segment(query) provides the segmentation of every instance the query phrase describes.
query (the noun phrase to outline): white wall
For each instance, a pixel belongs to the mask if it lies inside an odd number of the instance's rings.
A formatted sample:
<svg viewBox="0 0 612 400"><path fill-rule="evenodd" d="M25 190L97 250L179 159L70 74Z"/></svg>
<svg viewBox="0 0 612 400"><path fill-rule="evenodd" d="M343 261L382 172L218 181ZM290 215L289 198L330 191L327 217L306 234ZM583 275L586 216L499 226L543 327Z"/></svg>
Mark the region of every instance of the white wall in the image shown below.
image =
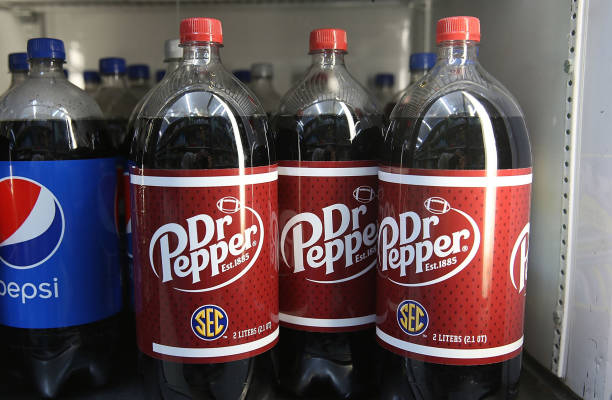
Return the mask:
<svg viewBox="0 0 612 400"><path fill-rule="evenodd" d="M349 52L346 65L361 82L367 82L374 73L381 71L399 73L398 89L406 86L408 79L408 62L411 46L412 27L411 23L412 9L409 5L364 3L344 6L319 4L311 5L208 5L183 7L179 10L172 7L151 5L133 6L112 6L50 7L44 8L46 35L63 39L68 50L68 68L71 73L71 81L79 83L83 69L97 69L97 61L102 56L124 56L130 63L145 62L154 70L162 67L164 39L178 37L179 19L192 16L206 16L220 18L223 23L225 48L222 53L223 62L231 69L245 68L258 61L270 61L276 66L276 88L282 93L289 88L291 81L305 69L310 60L308 56L308 35L311 29L322 27L338 27L348 30Z"/></svg>
<svg viewBox="0 0 612 400"><path fill-rule="evenodd" d="M0 94L10 83L10 75L8 69L8 54L15 52L25 52L27 39L31 37L40 35L40 26L37 21L36 18L28 15L18 14L8 10L0 9L0 58L0 75Z"/></svg>

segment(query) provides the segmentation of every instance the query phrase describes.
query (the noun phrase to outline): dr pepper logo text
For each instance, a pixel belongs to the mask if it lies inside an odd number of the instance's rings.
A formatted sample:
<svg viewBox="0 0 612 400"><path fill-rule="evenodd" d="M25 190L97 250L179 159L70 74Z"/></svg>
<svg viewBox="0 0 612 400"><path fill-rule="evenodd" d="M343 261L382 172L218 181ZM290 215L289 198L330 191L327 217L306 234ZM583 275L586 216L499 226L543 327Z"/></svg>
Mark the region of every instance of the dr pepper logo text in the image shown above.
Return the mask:
<svg viewBox="0 0 612 400"><path fill-rule="evenodd" d="M399 285L410 287L427 286L443 281L459 273L473 260L480 246L480 231L474 219L467 213L453 207L446 199L439 197L432 197L425 200L422 210L402 212L398 218L386 217L381 222L378 246L380 250L379 258L381 271L388 271L390 280Z"/></svg>
<svg viewBox="0 0 612 400"><path fill-rule="evenodd" d="M345 204L337 203L322 208L315 213L311 212L300 213L287 221L281 232L281 254L284 262L293 267L293 274L304 273L309 281L321 283L335 283L339 281L348 281L356 278L365 272L368 268L372 268L373 264L366 265L360 262L373 257L377 233L376 220L372 221L372 215L376 213L376 208L366 206L375 199L375 190L368 186L359 186L352 191L356 201L362 204L352 208Z"/></svg>
<svg viewBox="0 0 612 400"><path fill-rule="evenodd" d="M254 264L261 250L264 233L264 227L260 215L252 208L242 205L238 199L229 196L219 199L216 203L219 212L213 216L206 214L198 214L185 219L179 223L168 223L157 229L150 240L149 249L149 261L153 272L162 282L171 284L176 290L188 292L201 292L210 291L230 284L243 276ZM244 227L245 213L256 223Z"/></svg>

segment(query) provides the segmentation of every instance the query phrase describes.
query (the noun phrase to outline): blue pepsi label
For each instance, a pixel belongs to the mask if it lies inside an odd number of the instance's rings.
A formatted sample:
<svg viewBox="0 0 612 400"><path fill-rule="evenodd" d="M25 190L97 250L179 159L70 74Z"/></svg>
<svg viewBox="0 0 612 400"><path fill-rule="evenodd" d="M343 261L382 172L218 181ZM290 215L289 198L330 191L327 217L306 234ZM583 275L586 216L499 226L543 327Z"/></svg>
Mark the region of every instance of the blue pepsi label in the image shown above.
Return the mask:
<svg viewBox="0 0 612 400"><path fill-rule="evenodd" d="M117 183L114 158L80 160L0 162L0 324L20 328L55 328L90 323L113 315L120 311L122 305L118 240L115 224L115 196Z"/></svg>

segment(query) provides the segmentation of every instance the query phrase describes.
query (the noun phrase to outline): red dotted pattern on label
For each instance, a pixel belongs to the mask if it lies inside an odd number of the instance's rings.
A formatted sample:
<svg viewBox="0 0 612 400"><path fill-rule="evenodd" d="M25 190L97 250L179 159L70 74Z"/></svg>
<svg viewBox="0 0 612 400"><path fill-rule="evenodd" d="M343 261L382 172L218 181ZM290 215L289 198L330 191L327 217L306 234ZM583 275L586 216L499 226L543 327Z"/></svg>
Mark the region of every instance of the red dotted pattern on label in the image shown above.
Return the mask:
<svg viewBox="0 0 612 400"><path fill-rule="evenodd" d="M207 187L165 187L132 185L132 214L134 254L135 308L139 349L146 354L156 358L187 363L201 363L224 362L247 358L261 353L274 346L276 339L264 347L226 356L205 358L179 357L159 354L152 351L152 343L183 348L215 348L249 343L270 335L278 328L278 281L277 248L278 223L277 216L277 180L270 182L245 185L242 197L239 186ZM180 224L187 232L186 219L201 214L207 214L215 220L232 214L237 225L244 228L227 227L226 240L236 233L244 233L244 229L259 223L252 212L229 214L221 212L216 202L227 196L242 199L242 204L255 210L263 220L264 232L260 254L246 274L229 285L210 291L190 293L180 291L175 288L199 288L213 286L228 280L240 273L246 263L212 278L209 265L201 273L202 281L197 285L192 283L192 275L162 283L157 249L154 259L160 279L153 271L149 258L149 244L156 230L168 223ZM228 321L226 333L214 340L206 341L196 336L191 326L191 316L197 308L209 304L218 306L227 312ZM228 169L218 174L211 170L176 171L176 176L205 177L227 175ZM133 169L132 173L138 175L173 176L173 171L141 170ZM169 247L172 251L177 245L176 236L169 235ZM247 330L261 326L265 327L264 331L253 334ZM188 244L182 255L189 257L190 249ZM256 170L274 171L273 166ZM253 246L248 252L251 258L255 253ZM228 261L236 258L230 255Z"/></svg>
<svg viewBox="0 0 612 400"><path fill-rule="evenodd" d="M338 319L373 316L375 312L375 266L376 260L375 241L370 247L363 244L352 257L354 263L347 268L346 253L338 260L333 263L333 273L327 273L325 264L317 268L308 265L307 259L308 251L318 246L325 250L325 244L333 240L324 241L324 235L313 245L303 249L304 270L295 272L293 253L292 229L290 229L284 242L279 245L284 246L285 256L280 255L280 312L295 317L336 320L335 324L340 326L317 326L281 321L281 325L299 330L325 332L354 331L371 327L374 322L344 326ZM377 200L376 193L378 182L377 175L361 176L288 176L281 173L279 177L279 209L281 238L283 229L291 218L302 213L314 213L323 224L324 219L322 209L337 204L345 205L349 211L364 205L368 211L358 217L359 228L354 230L352 218L347 229L336 237L345 243L345 236L358 231L363 233L366 226L372 225L372 237L376 237ZM373 162L312 162L290 163L280 162L279 166L299 166L303 168L334 168L377 167ZM302 222L303 242L307 242L312 236L313 230L310 224ZM370 265L373 268L356 278L333 284L313 282L347 279L367 269ZM337 231L341 225L340 212L333 212L333 231ZM370 195L368 187L373 189Z"/></svg>
<svg viewBox="0 0 612 400"><path fill-rule="evenodd" d="M480 248L468 265L454 276L435 284L417 287L405 287L392 282L421 282L444 275L440 270L426 271L416 274L414 262L407 266L409 280L399 278L398 269L384 268L381 261L377 282L377 327L394 338L418 345L447 349L490 349L514 343L522 338L525 297L525 289L520 291L512 284L510 262L512 251L521 233L529 221L531 184L498 187L495 192L493 235L485 231L486 189L481 187L442 187L406 185L379 181L379 222L389 216L397 221L400 214L411 210L423 218L436 215L426 210L424 203L428 198L439 197L447 200L451 207L465 212L475 220L480 232ZM378 342L384 347L402 356L438 363L461 365L474 365L504 361L518 355L520 347L509 353L490 357L466 358L437 357L404 350L383 341L379 337ZM419 335L409 335L401 329L397 314L398 305L405 300L413 300L418 302L426 309L429 319L427 328ZM457 225L457 218L450 218L444 215L438 215L439 223L431 226L431 241L442 235L449 235L470 225L465 223ZM491 243L493 251L492 261L487 267L483 260L485 243ZM456 267L465 256L463 251L454 255L458 257L458 263L444 268L449 271ZM530 169L516 170L516 175L530 174ZM486 335L486 343L476 341L480 335ZM378 245L381 252L382 224ZM414 242L422 241L424 236L420 235ZM519 274L514 271L515 282ZM456 342L458 336L462 338L460 343ZM503 175L511 175L507 169ZM465 176L474 176L472 171ZM424 275L417 278L413 275ZM394 248L399 249L399 243Z"/></svg>

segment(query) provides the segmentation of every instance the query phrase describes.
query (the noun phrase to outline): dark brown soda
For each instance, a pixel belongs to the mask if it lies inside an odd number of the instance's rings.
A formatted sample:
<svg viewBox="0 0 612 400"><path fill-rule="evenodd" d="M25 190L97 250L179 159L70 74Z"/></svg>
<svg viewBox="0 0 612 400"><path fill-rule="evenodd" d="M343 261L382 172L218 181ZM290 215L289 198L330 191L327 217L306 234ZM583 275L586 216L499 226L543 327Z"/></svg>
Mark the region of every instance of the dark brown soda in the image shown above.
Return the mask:
<svg viewBox="0 0 612 400"><path fill-rule="evenodd" d="M109 133L113 143L113 146L117 149L121 149L126 137L127 127L128 123L127 119L123 118L116 118L114 119L106 119L105 121Z"/></svg>
<svg viewBox="0 0 612 400"><path fill-rule="evenodd" d="M281 385L285 394L302 398L366 399L373 398L375 391L376 351L374 327L354 332L332 333L309 332L281 327L277 352L279 359L279 373ZM353 115L353 120L359 122L354 125L356 134L352 137L346 116L324 114L312 116L279 115L273 119L272 126L279 161L344 161L377 160L381 137L382 115ZM280 291L281 300L283 295L283 288L281 284ZM362 295L374 296L373 292Z"/></svg>
<svg viewBox="0 0 612 400"><path fill-rule="evenodd" d="M139 119L137 123L139 132L138 139L143 143L132 143L132 148L145 148L144 152L132 154L131 162L140 168L155 169L218 169L239 167L239 152L243 154L246 168L275 164L274 147L267 141L268 127L267 118L263 116L251 117L236 117L238 132L234 132L230 119L225 117L200 117ZM238 148L238 134L243 148Z"/></svg>
<svg viewBox="0 0 612 400"><path fill-rule="evenodd" d="M391 114L396 105L397 104L395 100L392 100L392 101L384 105L384 114L386 119L389 120Z"/></svg>
<svg viewBox="0 0 612 400"><path fill-rule="evenodd" d="M530 148L525 122L522 117L505 115L486 99L476 93L470 93L484 106L487 115L474 116L472 111L464 111L464 105L456 102L454 96L446 96L445 103L449 109L458 110L449 118L428 117L426 109L424 118L392 118L386 132L381 152L381 164L387 166L424 169L471 170L484 170L487 153L484 144L481 118L488 118L492 125L498 169L526 168L531 166ZM517 395L521 366L521 355L500 363L471 366L446 365L426 362L401 356L382 348L380 378L381 400L479 400L512 399Z"/></svg>
<svg viewBox="0 0 612 400"><path fill-rule="evenodd" d="M235 114L238 130L234 131L230 119L224 116L211 117L157 118L141 118L136 121L138 136L131 146L130 164L145 169L213 169L238 168L240 158L244 158L244 166L253 167L270 165L276 162L274 147L268 139L268 124L266 116L242 117ZM197 364L178 363L156 359L140 353L140 370L143 375L146 398L172 400L176 399L223 400L246 399L263 400L272 398L275 384L270 351L257 356L225 363Z"/></svg>

